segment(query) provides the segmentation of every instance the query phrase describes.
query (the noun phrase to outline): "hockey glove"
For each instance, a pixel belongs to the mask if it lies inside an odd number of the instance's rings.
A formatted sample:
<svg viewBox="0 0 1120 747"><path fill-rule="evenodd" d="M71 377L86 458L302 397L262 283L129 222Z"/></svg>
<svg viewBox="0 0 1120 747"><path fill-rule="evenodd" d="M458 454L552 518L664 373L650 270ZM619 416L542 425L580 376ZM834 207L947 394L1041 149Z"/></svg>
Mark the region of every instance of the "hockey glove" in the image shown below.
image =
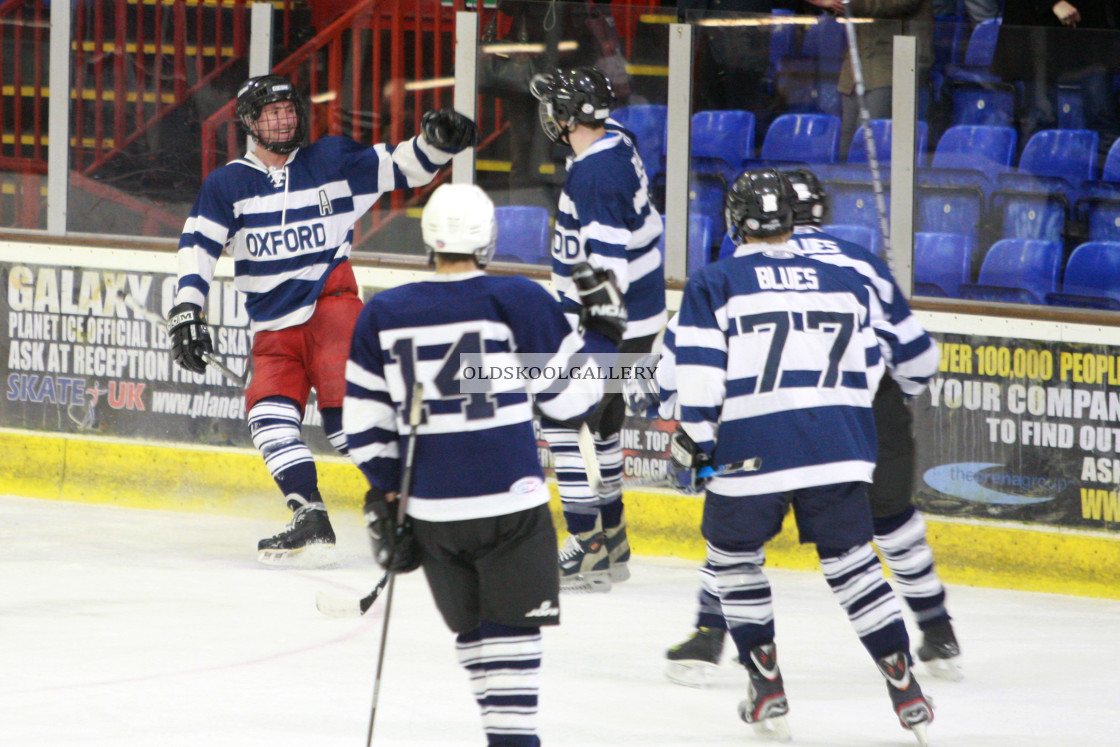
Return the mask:
<svg viewBox="0 0 1120 747"><path fill-rule="evenodd" d="M207 365L205 355L213 353L213 344L202 309L196 304L183 302L171 309L166 326L167 334L171 338L173 358L181 367L196 373L204 373Z"/></svg>
<svg viewBox="0 0 1120 747"><path fill-rule="evenodd" d="M679 488L685 492L697 493L702 491L712 475L712 461L710 456L701 450L679 424L670 441L670 457L672 465Z"/></svg>
<svg viewBox="0 0 1120 747"><path fill-rule="evenodd" d="M477 146L481 140L477 124L468 117L451 108L426 112L421 119L421 132L428 143L437 148L452 153L457 153L469 147Z"/></svg>
<svg viewBox="0 0 1120 747"><path fill-rule="evenodd" d="M628 414L634 417L656 417L656 412L650 413L651 408L656 408L660 401L660 389L655 375L660 358L658 354L649 354L638 359L631 367L630 376L622 380L622 394Z"/></svg>
<svg viewBox="0 0 1120 747"><path fill-rule="evenodd" d="M363 512L370 536L375 559L385 570L397 573L409 573L420 566L420 550L412 530L411 522L407 516L402 521L398 522L396 503L389 503L386 499L386 493L377 488L370 488L365 497L365 504Z"/></svg>
<svg viewBox="0 0 1120 747"><path fill-rule="evenodd" d="M590 263L582 262L573 267L571 276L583 307L581 311L580 320L584 329L600 333L617 345L621 341L627 326L628 315L620 292L615 282L613 271L608 269L593 267Z"/></svg>

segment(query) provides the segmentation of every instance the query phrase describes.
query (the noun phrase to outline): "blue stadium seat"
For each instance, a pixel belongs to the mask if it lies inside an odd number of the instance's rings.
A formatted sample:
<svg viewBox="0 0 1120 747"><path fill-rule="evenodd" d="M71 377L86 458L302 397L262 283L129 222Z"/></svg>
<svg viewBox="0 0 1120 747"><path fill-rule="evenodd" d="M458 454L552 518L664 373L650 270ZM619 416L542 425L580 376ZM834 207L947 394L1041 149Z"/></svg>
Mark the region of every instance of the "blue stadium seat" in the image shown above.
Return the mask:
<svg viewBox="0 0 1120 747"><path fill-rule="evenodd" d="M873 119L869 121L878 159L881 164L890 164L892 155L893 133L893 122L889 119ZM847 157L848 163L868 163L868 153L864 125L860 124L853 135ZM928 137L928 124L920 119L917 123L916 142L919 165L923 163Z"/></svg>
<svg viewBox="0 0 1120 747"><path fill-rule="evenodd" d="M829 212L828 219L830 224L844 224L866 226L878 232L880 221L873 186L867 183L836 181L827 181L826 192L829 197ZM885 207L889 219L890 201L889 189L884 188L884 196Z"/></svg>
<svg viewBox="0 0 1120 747"><path fill-rule="evenodd" d="M1068 259L1060 292L1052 292L1047 295L1047 302L1051 305L1120 310L1120 242L1087 242L1077 247Z"/></svg>
<svg viewBox="0 0 1120 747"><path fill-rule="evenodd" d="M1065 195L1059 193L1031 192L1008 190L996 190L991 196L989 211L996 221L999 238L1035 239L1062 242L1069 213L1069 203Z"/></svg>
<svg viewBox="0 0 1120 747"><path fill-rule="evenodd" d="M961 234L920 232L915 234L914 253L914 294L958 298L960 285L971 280L971 271L976 245L971 237Z"/></svg>
<svg viewBox="0 0 1120 747"><path fill-rule="evenodd" d="M963 85L949 84L952 105L951 124L966 124L1004 126L1014 126L1015 90L1009 85Z"/></svg>
<svg viewBox="0 0 1120 747"><path fill-rule="evenodd" d="M761 161L818 164L830 164L838 161L840 118L831 115L802 113L798 114L784 114L775 118L769 127L760 150Z"/></svg>
<svg viewBox="0 0 1120 747"><path fill-rule="evenodd" d="M1002 239L993 244L984 259L976 283L963 283L958 290L962 298L985 301L1036 304L1045 304L1047 294L1056 291L1061 267L1062 247L1060 242L1025 239Z"/></svg>
<svg viewBox="0 0 1120 747"><path fill-rule="evenodd" d="M823 232L851 242L868 250L879 256L882 244L882 240L877 224L873 227L855 224L831 223L820 227Z"/></svg>
<svg viewBox="0 0 1120 747"><path fill-rule="evenodd" d="M1068 85L1064 84L1057 87L1056 97L1058 109L1057 114L1057 129L1085 129L1085 121L1080 87L1076 85Z"/></svg>
<svg viewBox="0 0 1120 747"><path fill-rule="evenodd" d="M915 223L918 232L959 234L968 237L977 247L980 242L981 221L984 217L985 198L981 188L971 185L920 185L916 189Z"/></svg>
<svg viewBox="0 0 1120 747"><path fill-rule="evenodd" d="M689 273L711 262L713 238L716 233L714 224L709 216L700 214L690 214L688 230L688 250L687 269Z"/></svg>
<svg viewBox="0 0 1120 747"><path fill-rule="evenodd" d="M1120 182L1120 139L1116 139L1110 147L1102 170L1101 179L1107 181L1116 182Z"/></svg>
<svg viewBox="0 0 1120 747"><path fill-rule="evenodd" d="M667 106L649 104L622 107L611 111L611 118L634 134L637 139L637 148L642 160L647 174L652 184L657 176L664 173L664 163L667 132Z"/></svg>
<svg viewBox="0 0 1120 747"><path fill-rule="evenodd" d="M1083 182L1095 179L1099 136L1095 130L1067 130L1051 129L1037 131L1028 141L1020 157L1018 169L1019 174L1040 177L1062 178L1074 188L1080 188Z"/></svg>
<svg viewBox="0 0 1120 747"><path fill-rule="evenodd" d="M847 44L846 33L843 26L830 14L822 13L814 24L807 26L802 43L801 56L815 58L822 61L829 60L836 60L835 69L839 70L839 64L847 50Z"/></svg>
<svg viewBox="0 0 1120 747"><path fill-rule="evenodd" d="M820 73L815 70L801 70L787 63L777 74L775 82L776 92L785 103L785 110L789 113L818 113L840 117L841 111L840 95L837 89L837 77L835 73Z"/></svg>
<svg viewBox="0 0 1120 747"><path fill-rule="evenodd" d="M550 252L550 215L547 209L539 206L517 205L495 206L495 216L498 226L498 234L494 260L499 261L516 261L533 264L548 264Z"/></svg>
<svg viewBox="0 0 1120 747"><path fill-rule="evenodd" d="M974 125L956 125L948 127L938 141L929 166L935 169L978 170L993 182L1000 173L1005 173L1013 168L1018 138L1016 130L1008 126Z"/></svg>
<svg viewBox="0 0 1120 747"><path fill-rule="evenodd" d="M690 181L689 194L689 213L702 215L708 218L712 226L723 227L723 210L726 193L726 189L722 181L694 178Z"/></svg>
<svg viewBox="0 0 1120 747"><path fill-rule="evenodd" d="M1002 21L1001 17L983 21L975 26L970 35L968 43L963 56L963 65L971 67L989 67L994 58L1000 28Z"/></svg>
<svg viewBox="0 0 1120 747"><path fill-rule="evenodd" d="M695 174L721 175L728 184L732 183L742 170L744 164L752 155L755 136L755 118L753 113L739 110L697 111L691 118L691 168Z"/></svg>

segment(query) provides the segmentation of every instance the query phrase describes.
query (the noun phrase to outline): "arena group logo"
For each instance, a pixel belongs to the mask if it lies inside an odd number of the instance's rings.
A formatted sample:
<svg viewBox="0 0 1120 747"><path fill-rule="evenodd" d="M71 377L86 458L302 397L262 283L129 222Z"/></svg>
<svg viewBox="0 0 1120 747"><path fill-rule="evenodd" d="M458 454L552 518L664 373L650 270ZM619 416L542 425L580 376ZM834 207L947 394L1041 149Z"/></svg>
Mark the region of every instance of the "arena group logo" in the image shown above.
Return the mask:
<svg viewBox="0 0 1120 747"><path fill-rule="evenodd" d="M993 505L1012 506L1039 504L1054 500L1069 486L1065 479L1024 475L1008 470L1006 466L998 463L976 462L966 462L942 465L929 469L922 476L928 486L946 495L973 502Z"/></svg>

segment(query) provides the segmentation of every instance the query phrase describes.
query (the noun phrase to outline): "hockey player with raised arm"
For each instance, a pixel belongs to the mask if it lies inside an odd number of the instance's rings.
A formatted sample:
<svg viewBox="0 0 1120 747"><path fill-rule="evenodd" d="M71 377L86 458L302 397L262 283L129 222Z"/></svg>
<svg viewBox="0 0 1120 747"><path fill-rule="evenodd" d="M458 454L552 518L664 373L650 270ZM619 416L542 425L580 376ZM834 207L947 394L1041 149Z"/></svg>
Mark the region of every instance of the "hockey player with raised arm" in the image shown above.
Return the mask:
<svg viewBox="0 0 1120 747"><path fill-rule="evenodd" d="M573 149L556 213L552 247L552 284L570 318L575 320L579 306L572 272L583 262L612 271L623 296L630 321L619 353L647 353L667 320L663 260L657 244L663 230L661 218L651 201L647 175L630 134L608 118L614 97L609 79L596 67L581 67L535 76L529 88L539 103L539 120L549 139ZM545 417L542 421L542 431L551 451L569 535L558 555L562 590L609 592L612 583L629 579L628 561L630 554L622 496L622 457L620 434L626 410L619 392L610 392L589 422L602 484L593 491L578 445L577 432Z"/></svg>
<svg viewBox="0 0 1120 747"><path fill-rule="evenodd" d="M420 134L397 145L363 146L347 136L326 136L307 146L309 119L306 102L290 80L277 74L251 77L237 93L235 111L250 144L247 154L213 171L203 183L179 241L177 294L166 325L177 364L190 371L203 374L213 347L203 311L219 257L228 249L234 258L235 286L244 296L253 336L252 375L244 395L250 434L294 516L284 531L258 543L258 558L263 564L313 566L333 564L334 534L319 490L313 455L301 436L301 423L311 388L315 389L325 431L334 449L347 453L341 420L345 366L352 328L362 305L349 259L354 223L387 191L426 185L454 154L479 142L475 122L451 109L425 113Z"/></svg>
<svg viewBox="0 0 1120 747"><path fill-rule="evenodd" d="M868 492L874 528L874 543L891 571L895 586L908 605L923 636L916 653L932 675L949 679L961 677L956 662L960 651L946 607L946 590L937 575L923 517L912 504L915 449L911 415L898 382L893 376L883 376L872 405L878 439L876 466ZM827 209L826 196L818 178L806 168L784 172L795 192L793 239L807 257L854 270L867 280L892 328L903 332L903 345L922 345L920 353L902 366L926 365L936 349L924 347L927 342L890 270L883 261L864 248L820 230ZM689 639L667 651L669 678L681 684L703 684L710 668L719 663L726 631L709 568L701 570L702 584L696 630ZM737 243L728 232L718 253L721 260L735 255Z"/></svg>
<svg viewBox="0 0 1120 747"><path fill-rule="evenodd" d="M692 482L706 491L701 530L708 544L707 561L733 643L750 677L747 699L740 704L740 716L766 736L788 737L788 704L777 659L771 592L763 570L766 542L780 532L785 512L792 505L801 543L815 543L824 575L861 641L885 678L894 711L905 729L912 729L921 744L934 714L912 672L908 637L899 606L870 543L874 532L867 496L877 449L871 401L884 371L884 352L909 389L919 389L937 370L936 346L923 330L915 337L902 328L894 330L864 278L852 270L808 258L792 237L794 194L786 176L772 169L741 175L729 192L725 214L738 246L732 258L706 266L691 276L683 293L676 337L676 371L682 423L670 441L674 467L698 476L707 468L743 462L751 467Z"/></svg>
<svg viewBox="0 0 1120 747"><path fill-rule="evenodd" d="M551 380L514 374L482 384L476 371L565 370L591 362L597 354L614 354L627 324L619 295L607 271L584 265L572 269L582 310L583 335L574 331L549 292L522 276L489 276L482 270L493 255L496 233L493 203L478 186L457 184L438 187L420 218L424 244L437 269L432 279L382 291L373 297L359 316L350 350L343 420L352 458L369 480L365 511L376 553L388 570L407 571L421 565L442 618L455 634L459 662L469 671L489 745L535 746L542 626L559 623L559 580L556 570L556 535L548 505L550 498L537 452L533 408L558 421L573 423L593 412L603 394L604 380L576 375ZM415 383L423 389L423 420L416 430L411 490L407 497L405 525L396 525L396 499L401 480L401 456L411 447L401 429Z"/></svg>

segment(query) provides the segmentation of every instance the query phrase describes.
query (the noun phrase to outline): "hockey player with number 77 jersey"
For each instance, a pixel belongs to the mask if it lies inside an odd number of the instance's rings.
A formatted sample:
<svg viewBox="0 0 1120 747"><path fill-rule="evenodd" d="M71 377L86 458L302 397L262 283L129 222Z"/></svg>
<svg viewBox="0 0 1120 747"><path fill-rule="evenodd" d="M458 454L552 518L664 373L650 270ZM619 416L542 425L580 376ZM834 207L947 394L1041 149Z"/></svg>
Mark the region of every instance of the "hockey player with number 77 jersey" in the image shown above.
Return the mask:
<svg viewBox="0 0 1120 747"><path fill-rule="evenodd" d="M748 461L753 470L718 475L707 481L702 528L724 618L751 682L739 715L761 732L788 737L787 704L774 645L774 623L769 584L762 572L765 543L781 531L782 519L792 504L801 543L815 543L824 574L862 643L886 679L894 710L904 728L912 729L921 743L933 713L910 669L909 640L898 603L871 548L872 526L866 484L871 482L877 447L871 402L884 371L884 355L918 389L937 371L936 346L920 326L916 336L893 331L865 277L852 270L812 260L792 241L794 193L786 176L771 169L743 174L732 187L727 200L728 224L739 245L732 258L706 266L691 276L683 294L676 332L676 370L682 423L671 443L674 466L697 474L705 467Z"/></svg>

